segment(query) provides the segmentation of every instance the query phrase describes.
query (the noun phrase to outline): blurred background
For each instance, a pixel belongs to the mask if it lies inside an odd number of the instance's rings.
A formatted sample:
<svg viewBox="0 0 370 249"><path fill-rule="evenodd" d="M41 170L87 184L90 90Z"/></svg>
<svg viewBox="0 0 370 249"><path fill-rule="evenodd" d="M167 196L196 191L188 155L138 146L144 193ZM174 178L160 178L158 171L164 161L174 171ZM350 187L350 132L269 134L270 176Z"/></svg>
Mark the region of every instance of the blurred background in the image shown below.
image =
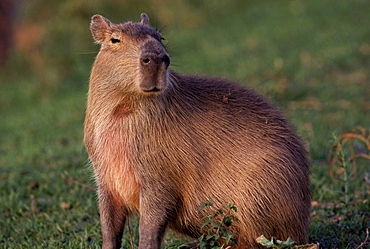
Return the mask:
<svg viewBox="0 0 370 249"><path fill-rule="evenodd" d="M285 112L305 142L313 160L312 176L313 200L326 201L338 198L339 185L329 175L329 150L333 142L332 132L338 135L359 126L370 129L370 0L341 1L335 0L293 0L267 1L235 0L231 1L211 0L149 0L145 1L123 0L100 1L96 0L0 0L0 167L1 213L13 216L10 206L22 213L28 210L43 212L59 209L53 203L65 202L66 197L70 203L82 203L81 199L71 196L71 189L62 189L65 183L60 174L68 174L92 185L91 172L85 167L87 160L83 144L83 124L90 69L100 46L93 43L89 28L91 17L95 14L101 14L113 22L139 21L141 12L147 13L151 24L163 33L171 58L171 68L178 72L226 77L246 85L267 96ZM359 161L358 172L351 187L365 194L369 187L363 183L362 177L369 173L368 161ZM357 149L365 154L369 152L365 145L360 144ZM43 196L45 201L41 202L29 195ZM35 182L38 187L37 194L32 193ZM13 234L10 228L4 234ZM90 204L93 211L96 204Z"/></svg>

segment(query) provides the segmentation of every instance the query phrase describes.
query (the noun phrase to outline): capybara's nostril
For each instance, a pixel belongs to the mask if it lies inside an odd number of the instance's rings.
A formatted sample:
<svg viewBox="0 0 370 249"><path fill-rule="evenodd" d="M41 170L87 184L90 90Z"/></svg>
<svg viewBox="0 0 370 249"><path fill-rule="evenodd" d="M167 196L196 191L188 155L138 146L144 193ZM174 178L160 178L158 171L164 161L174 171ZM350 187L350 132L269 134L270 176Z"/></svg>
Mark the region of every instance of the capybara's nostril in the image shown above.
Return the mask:
<svg viewBox="0 0 370 249"><path fill-rule="evenodd" d="M156 64L160 64L162 63L166 66L168 67L170 63L170 59L168 55L166 54L161 54L157 55L144 55L142 59L141 60L143 65L148 65L152 63Z"/></svg>

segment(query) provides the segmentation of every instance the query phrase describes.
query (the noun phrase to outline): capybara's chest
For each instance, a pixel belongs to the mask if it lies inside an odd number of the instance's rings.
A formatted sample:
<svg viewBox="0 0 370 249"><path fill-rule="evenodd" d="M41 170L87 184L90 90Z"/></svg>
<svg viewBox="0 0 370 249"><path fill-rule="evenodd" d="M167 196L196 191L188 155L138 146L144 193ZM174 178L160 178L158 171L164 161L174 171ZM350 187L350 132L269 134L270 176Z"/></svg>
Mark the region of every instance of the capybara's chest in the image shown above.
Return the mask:
<svg viewBox="0 0 370 249"><path fill-rule="evenodd" d="M139 208L139 193L140 195L139 184L136 176L134 173L133 164L130 155L130 142L124 127L115 127L115 125L108 125L108 126L97 129L94 135L94 150L96 153L95 162L93 162L95 174L97 179L97 183L106 185L115 192L118 193L123 200L131 209L138 210Z"/></svg>

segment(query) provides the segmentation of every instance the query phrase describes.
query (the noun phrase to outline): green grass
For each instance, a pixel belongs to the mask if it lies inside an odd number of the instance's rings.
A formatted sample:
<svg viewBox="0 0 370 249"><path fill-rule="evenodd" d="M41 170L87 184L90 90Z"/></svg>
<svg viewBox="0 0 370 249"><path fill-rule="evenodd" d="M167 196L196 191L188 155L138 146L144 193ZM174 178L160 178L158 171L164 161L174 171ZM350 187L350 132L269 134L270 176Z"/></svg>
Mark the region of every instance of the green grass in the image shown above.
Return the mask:
<svg viewBox="0 0 370 249"><path fill-rule="evenodd" d="M7 66L0 73L0 248L99 248L101 242L99 218L95 193L77 184L66 181L62 176L66 175L79 182L94 186L83 143L83 124L89 73L98 46L93 45L88 25L93 14L101 13L116 23L131 20L138 21L141 12L147 12L152 23L163 29L173 64L172 69L185 73L197 73L222 76L242 82L268 97L284 110L309 148L313 163L311 170L313 201L340 205L319 205L313 207L310 228L310 242L320 242L323 248L356 248L366 238L366 228L370 226L369 187L362 179L369 170L369 161L359 160L359 175L350 181L351 203L347 213L343 212L343 192L341 183L333 180L329 174L328 155L333 132L338 135L359 125L370 129L370 15L370 3L364 0L348 1L298 1L150 1L145 5L134 1L116 2L109 4L93 3L87 7L80 1L61 1L57 3L39 0L24 4L17 24L38 24L45 28L44 35L33 49L39 52L44 63L38 64L30 51L15 49ZM181 244L182 239L171 234L166 237L164 246L169 247ZM137 221L133 220L131 224L134 241L137 241ZM130 244L127 232L124 237L125 249ZM61 208L62 203L70 204L70 208ZM39 15L40 6L47 14Z"/></svg>

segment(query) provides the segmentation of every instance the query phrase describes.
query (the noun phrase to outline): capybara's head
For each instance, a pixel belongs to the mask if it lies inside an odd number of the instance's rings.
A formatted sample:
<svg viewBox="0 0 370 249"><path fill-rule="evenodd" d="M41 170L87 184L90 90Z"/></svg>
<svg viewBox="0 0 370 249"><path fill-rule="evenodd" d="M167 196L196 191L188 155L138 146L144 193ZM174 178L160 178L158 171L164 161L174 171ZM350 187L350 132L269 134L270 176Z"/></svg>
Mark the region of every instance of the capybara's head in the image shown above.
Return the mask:
<svg viewBox="0 0 370 249"><path fill-rule="evenodd" d="M145 14L141 14L141 23L135 23L129 22L122 24L113 24L107 19L100 15L93 16L90 28L93 36L96 43L101 44L101 49L98 55L95 63L99 65L99 77L104 77L100 80L107 82L107 79L117 87L117 90L122 90L142 94L156 94L165 89L168 75L168 69L170 62L170 58L166 51L162 42L163 37L156 29L149 26L149 17Z"/></svg>

